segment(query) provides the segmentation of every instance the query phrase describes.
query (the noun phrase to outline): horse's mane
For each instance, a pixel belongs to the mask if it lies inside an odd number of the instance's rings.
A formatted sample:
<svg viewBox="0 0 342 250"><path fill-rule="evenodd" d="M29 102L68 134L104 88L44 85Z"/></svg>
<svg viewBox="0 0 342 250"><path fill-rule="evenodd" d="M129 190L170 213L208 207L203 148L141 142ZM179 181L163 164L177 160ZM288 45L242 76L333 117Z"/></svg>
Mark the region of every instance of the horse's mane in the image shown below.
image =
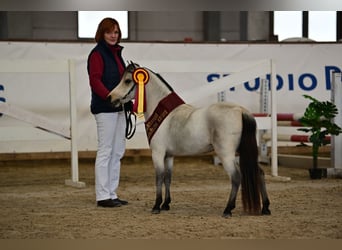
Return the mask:
<svg viewBox="0 0 342 250"><path fill-rule="evenodd" d="M170 91L174 92L173 88L172 88L166 80L159 74L152 71L167 87Z"/></svg>

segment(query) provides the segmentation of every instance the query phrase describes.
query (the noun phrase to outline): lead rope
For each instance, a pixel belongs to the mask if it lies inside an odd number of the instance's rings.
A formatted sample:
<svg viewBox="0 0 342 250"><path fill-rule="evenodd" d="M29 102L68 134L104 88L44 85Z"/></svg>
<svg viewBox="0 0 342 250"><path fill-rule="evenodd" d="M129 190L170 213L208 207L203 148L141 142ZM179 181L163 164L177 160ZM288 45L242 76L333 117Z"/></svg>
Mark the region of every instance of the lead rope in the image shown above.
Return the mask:
<svg viewBox="0 0 342 250"><path fill-rule="evenodd" d="M132 138L135 133L136 129L136 117L135 113L129 110L126 110L124 109L126 123L126 127L125 136L128 140ZM134 124L133 126L132 117L134 118Z"/></svg>

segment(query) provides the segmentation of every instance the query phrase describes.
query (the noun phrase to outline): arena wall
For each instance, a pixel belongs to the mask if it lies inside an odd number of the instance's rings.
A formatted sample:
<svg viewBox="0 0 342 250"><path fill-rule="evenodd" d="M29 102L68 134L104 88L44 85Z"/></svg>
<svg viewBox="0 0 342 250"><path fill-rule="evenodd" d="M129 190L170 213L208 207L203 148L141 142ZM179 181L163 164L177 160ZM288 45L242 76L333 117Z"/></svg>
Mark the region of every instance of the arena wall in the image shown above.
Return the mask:
<svg viewBox="0 0 342 250"><path fill-rule="evenodd" d="M180 96L190 91L196 96L196 87L208 84L231 73L239 71L251 62L266 59L271 59L275 62L277 77L277 105L279 113L302 113L308 101L301 95L308 94L322 100L329 100L331 87L331 71L341 71L342 67L341 59L342 49L342 44L241 44L157 43L123 43L124 49L123 55L126 60L131 60L162 74ZM96 150L96 134L95 121L89 111L90 93L86 69L87 57L89 52L95 44L91 43L60 43L0 42L0 57L2 61L25 60L34 62L36 60L73 60L75 64L75 73L76 83L78 150L83 151L91 151ZM51 120L64 125L69 123L69 107L68 74L62 73L26 73L24 68L15 72L0 72L0 100L50 118ZM22 122L4 115L0 119L0 153L27 152L61 152L70 150L69 143L55 135L38 130ZM225 93L227 100L243 105L255 113L259 112L260 85L261 79L257 78L244 83L232 89L228 88ZM144 149L148 147L142 120L140 121L136 135L126 143L129 149ZM197 98L193 105L202 106L218 101L218 95L210 95ZM173 65L178 69L183 62L191 63L192 67L189 73L186 69L179 71L172 69ZM158 65L158 61L168 62L169 68ZM269 74L263 77L269 79Z"/></svg>

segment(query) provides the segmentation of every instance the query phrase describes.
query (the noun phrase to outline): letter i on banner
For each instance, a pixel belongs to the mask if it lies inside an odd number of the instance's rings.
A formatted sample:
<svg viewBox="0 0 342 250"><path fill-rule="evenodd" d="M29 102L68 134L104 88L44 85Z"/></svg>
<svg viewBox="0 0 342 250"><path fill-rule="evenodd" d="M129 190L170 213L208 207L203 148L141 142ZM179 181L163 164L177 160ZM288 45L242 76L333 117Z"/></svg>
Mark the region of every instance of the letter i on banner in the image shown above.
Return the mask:
<svg viewBox="0 0 342 250"><path fill-rule="evenodd" d="M149 79L149 75L147 71L145 69L141 68L137 68L133 73L133 79L136 84L138 84L138 88L136 94L135 101L134 110L140 118L141 115L142 116L145 111L145 85L148 83Z"/></svg>

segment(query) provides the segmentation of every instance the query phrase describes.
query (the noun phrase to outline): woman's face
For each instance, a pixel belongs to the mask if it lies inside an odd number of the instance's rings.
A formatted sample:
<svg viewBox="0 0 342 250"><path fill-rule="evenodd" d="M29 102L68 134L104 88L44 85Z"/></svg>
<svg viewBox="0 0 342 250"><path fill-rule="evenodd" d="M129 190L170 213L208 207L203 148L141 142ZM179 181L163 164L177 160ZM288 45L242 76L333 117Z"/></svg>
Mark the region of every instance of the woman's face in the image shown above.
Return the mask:
<svg viewBox="0 0 342 250"><path fill-rule="evenodd" d="M117 26L115 26L113 30L109 32L105 32L104 35L104 40L110 45L116 45L118 41L119 35L119 30Z"/></svg>

